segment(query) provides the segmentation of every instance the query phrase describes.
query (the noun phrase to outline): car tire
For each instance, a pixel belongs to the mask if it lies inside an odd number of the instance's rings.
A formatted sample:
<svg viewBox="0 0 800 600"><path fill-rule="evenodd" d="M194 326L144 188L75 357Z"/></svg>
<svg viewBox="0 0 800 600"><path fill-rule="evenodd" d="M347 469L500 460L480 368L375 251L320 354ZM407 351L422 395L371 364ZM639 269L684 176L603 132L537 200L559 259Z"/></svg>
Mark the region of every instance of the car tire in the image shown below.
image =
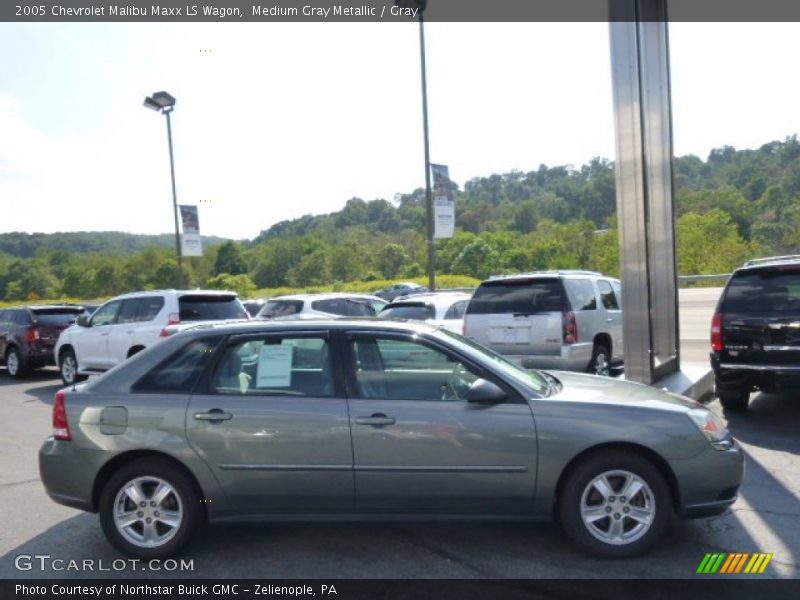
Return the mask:
<svg viewBox="0 0 800 600"><path fill-rule="evenodd" d="M584 551L600 558L618 558L634 556L642 553L651 547L666 534L674 518L670 490L662 473L652 462L633 452L613 450L592 454L580 462L568 475L560 492L557 509L560 522L567 534ZM621 493L627 487L635 493L627 498Z"/></svg>
<svg viewBox="0 0 800 600"><path fill-rule="evenodd" d="M607 347L601 344L595 344L593 348L592 356L587 370L589 373L601 376L610 376L610 353Z"/></svg>
<svg viewBox="0 0 800 600"><path fill-rule="evenodd" d="M28 367L20 353L16 347L10 347L6 353L5 360L6 369L10 377L14 379L22 379L28 374Z"/></svg>
<svg viewBox="0 0 800 600"><path fill-rule="evenodd" d="M127 556L143 560L161 559L173 556L185 545L203 520L200 491L193 479L181 469L166 460L148 457L133 461L115 472L104 487L100 496L99 507L101 526L108 540L120 551ZM134 502L137 497L142 499Z"/></svg>
<svg viewBox="0 0 800 600"><path fill-rule="evenodd" d="M59 370L63 383L68 386L73 385L86 379L86 376L78 373L78 363L74 351L70 349L66 349L60 353Z"/></svg>
<svg viewBox="0 0 800 600"><path fill-rule="evenodd" d="M717 393L720 403L725 411L743 412L747 410L750 395L748 391L737 390L737 391L718 390Z"/></svg>

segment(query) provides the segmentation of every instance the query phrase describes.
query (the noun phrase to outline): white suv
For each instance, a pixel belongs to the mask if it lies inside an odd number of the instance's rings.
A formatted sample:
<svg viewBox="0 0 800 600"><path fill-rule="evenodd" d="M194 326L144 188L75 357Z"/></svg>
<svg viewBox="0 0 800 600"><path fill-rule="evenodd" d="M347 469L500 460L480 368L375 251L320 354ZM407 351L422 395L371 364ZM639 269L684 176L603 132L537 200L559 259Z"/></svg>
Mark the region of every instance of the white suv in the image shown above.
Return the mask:
<svg viewBox="0 0 800 600"><path fill-rule="evenodd" d="M53 351L64 383L70 385L92 374L106 371L136 353L154 344L171 333L169 327L178 323L238 319L249 319L248 315L235 293L215 290L194 290L190 291L161 290L126 294L117 297L100 306L91 316L80 316L75 324L62 331Z"/></svg>

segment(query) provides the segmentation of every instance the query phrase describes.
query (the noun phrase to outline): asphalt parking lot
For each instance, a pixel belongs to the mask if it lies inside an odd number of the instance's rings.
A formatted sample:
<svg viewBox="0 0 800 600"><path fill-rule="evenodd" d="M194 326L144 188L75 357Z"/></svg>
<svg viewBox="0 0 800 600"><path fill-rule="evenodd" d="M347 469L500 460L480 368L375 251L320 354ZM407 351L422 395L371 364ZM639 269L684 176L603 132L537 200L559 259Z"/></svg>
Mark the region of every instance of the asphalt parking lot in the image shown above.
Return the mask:
<svg viewBox="0 0 800 600"><path fill-rule="evenodd" d="M678 522L664 542L648 555L622 561L597 560L578 553L555 524L483 522L232 524L207 526L198 532L182 557L193 561L193 572L153 571L130 567L102 572L46 569L19 570L15 565L19 556L47 555L52 559L92 560L108 568L120 556L104 539L96 516L57 505L46 496L38 476L37 451L50 430L50 404L61 383L55 369L44 369L23 382L12 381L0 367L0 449L4 463L0 475L0 514L4 515L0 536L0 578L128 577L437 578L691 578L707 552L767 552L775 555L762 577L776 578L797 577L800 548L800 404L795 397L758 394L751 401L751 410L745 415L725 415L715 400L709 406L724 417L747 454L747 471L738 501L727 513L714 518ZM705 319L697 317L698 327Z"/></svg>

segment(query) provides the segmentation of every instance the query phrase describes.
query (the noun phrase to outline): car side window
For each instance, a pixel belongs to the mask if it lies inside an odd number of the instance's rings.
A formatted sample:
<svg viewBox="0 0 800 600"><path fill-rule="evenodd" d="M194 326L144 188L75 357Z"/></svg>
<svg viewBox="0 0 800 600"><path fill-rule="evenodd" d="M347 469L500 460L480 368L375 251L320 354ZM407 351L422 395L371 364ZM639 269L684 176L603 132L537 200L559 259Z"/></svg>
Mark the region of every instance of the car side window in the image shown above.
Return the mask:
<svg viewBox="0 0 800 600"><path fill-rule="evenodd" d="M121 303L120 301L112 301L98 309L94 314L91 321L91 325L94 326L108 325L114 322Z"/></svg>
<svg viewBox="0 0 800 600"><path fill-rule="evenodd" d="M268 336L260 339L235 342L226 348L216 368L212 382L212 393L234 395L267 396L330 397L336 395L328 341L321 336Z"/></svg>
<svg viewBox="0 0 800 600"><path fill-rule="evenodd" d="M597 310L597 301L594 287L590 279L566 279L565 284L567 292L573 311Z"/></svg>
<svg viewBox="0 0 800 600"><path fill-rule="evenodd" d="M132 391L136 393L190 393L197 380L208 364L214 350L222 337L218 337L205 338L191 341L149 372L132 386Z"/></svg>
<svg viewBox="0 0 800 600"><path fill-rule="evenodd" d="M356 386L356 393L360 398L386 400L460 401L464 401L468 389L479 376L459 360L439 350L415 341L366 336L357 336L350 341L351 355L354 361Z"/></svg>
<svg viewBox="0 0 800 600"><path fill-rule="evenodd" d="M139 299L127 299L123 301L117 317L116 322L118 324L134 322L136 319L136 315L139 304Z"/></svg>
<svg viewBox="0 0 800 600"><path fill-rule="evenodd" d="M143 322L152 321L158 314L164 306L164 298L161 296L146 296L138 299L138 308L135 320L138 322Z"/></svg>
<svg viewBox="0 0 800 600"><path fill-rule="evenodd" d="M456 302L449 308L444 317L444 319L448 320L453 319L463 319L466 308L470 300L462 300Z"/></svg>
<svg viewBox="0 0 800 600"><path fill-rule="evenodd" d="M616 295L610 283L605 280L598 280L598 287L604 308L608 310L619 310L619 306L617 300Z"/></svg>
<svg viewBox="0 0 800 600"><path fill-rule="evenodd" d="M612 281L612 286L614 290L618 305L621 310L622 308L622 303L621 286L618 281Z"/></svg>

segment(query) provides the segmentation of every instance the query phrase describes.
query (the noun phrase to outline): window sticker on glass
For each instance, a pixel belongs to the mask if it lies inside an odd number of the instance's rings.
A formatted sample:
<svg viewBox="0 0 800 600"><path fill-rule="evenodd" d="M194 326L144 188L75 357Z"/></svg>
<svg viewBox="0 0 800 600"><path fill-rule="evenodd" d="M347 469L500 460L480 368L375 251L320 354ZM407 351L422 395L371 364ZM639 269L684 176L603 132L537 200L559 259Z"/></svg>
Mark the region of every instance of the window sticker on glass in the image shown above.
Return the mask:
<svg viewBox="0 0 800 600"><path fill-rule="evenodd" d="M257 370L256 387L261 388L266 388L291 387L291 377L293 353L293 345L281 345L265 344L260 350Z"/></svg>

